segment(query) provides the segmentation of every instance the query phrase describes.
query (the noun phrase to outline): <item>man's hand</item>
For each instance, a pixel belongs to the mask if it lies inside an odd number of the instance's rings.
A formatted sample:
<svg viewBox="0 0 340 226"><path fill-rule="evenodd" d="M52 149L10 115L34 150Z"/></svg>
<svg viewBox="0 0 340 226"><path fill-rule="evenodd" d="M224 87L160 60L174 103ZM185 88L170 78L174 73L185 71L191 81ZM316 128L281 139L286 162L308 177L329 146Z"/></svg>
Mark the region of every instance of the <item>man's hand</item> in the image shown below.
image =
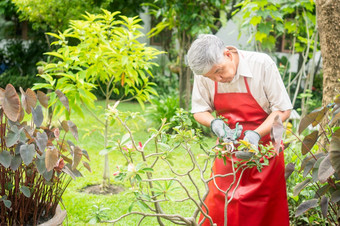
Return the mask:
<svg viewBox="0 0 340 226"><path fill-rule="evenodd" d="M242 132L243 127L240 125L238 126L234 129L230 129L230 127L228 127L222 119L213 119L211 123L211 129L214 134L219 138L223 140L223 142L232 142L239 138Z"/></svg>
<svg viewBox="0 0 340 226"><path fill-rule="evenodd" d="M255 131L251 130L248 130L244 132L244 140L247 141L252 144L256 146L257 147L258 147L258 143L261 138L259 134Z"/></svg>

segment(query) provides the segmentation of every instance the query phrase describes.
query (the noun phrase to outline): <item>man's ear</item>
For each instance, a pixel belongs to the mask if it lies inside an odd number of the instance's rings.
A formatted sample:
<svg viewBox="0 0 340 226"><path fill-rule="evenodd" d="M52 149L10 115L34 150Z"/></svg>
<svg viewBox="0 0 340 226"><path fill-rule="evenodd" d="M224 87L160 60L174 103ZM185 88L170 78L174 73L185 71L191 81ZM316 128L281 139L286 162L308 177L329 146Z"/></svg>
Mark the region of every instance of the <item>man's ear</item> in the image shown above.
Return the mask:
<svg viewBox="0 0 340 226"><path fill-rule="evenodd" d="M231 58L232 56L232 55L231 51L227 48L226 47L223 53L223 55L228 57Z"/></svg>

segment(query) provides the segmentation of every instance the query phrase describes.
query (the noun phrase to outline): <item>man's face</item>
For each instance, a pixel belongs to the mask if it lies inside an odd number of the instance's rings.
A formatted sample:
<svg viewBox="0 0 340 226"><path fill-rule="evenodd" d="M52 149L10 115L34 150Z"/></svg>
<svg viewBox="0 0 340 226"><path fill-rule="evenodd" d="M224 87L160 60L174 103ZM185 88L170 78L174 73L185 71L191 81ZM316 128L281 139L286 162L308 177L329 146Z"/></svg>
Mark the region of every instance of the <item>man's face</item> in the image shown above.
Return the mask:
<svg viewBox="0 0 340 226"><path fill-rule="evenodd" d="M222 63L213 65L213 66L210 71L203 75L203 76L208 78L214 81L222 83L229 83L232 81L236 74L237 69L234 59L233 61L233 56L227 49L224 54L224 60Z"/></svg>

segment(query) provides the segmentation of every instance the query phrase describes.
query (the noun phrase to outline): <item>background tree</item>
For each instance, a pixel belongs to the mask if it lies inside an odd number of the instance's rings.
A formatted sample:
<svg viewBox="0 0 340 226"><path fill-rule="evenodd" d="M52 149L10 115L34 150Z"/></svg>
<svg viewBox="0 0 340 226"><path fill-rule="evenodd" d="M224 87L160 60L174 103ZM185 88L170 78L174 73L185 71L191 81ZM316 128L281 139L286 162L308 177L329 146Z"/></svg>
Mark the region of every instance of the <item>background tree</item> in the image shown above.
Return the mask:
<svg viewBox="0 0 340 226"><path fill-rule="evenodd" d="M295 109L300 110L301 114L304 115L317 104L321 104L321 86L320 93L317 92L311 93L311 90L319 86L318 81L319 77L320 59L317 59L317 53L320 49L318 38L318 33L316 23L315 6L314 2L309 0L293 1L282 0L278 1L274 0L263 0L255 1L246 0L241 3L241 13L243 17L241 27L251 31L251 37L248 41L254 41L256 51L266 51L271 53L273 57L276 57L277 62L280 67L282 76ZM275 52L288 52L293 55L299 54L297 73L289 71L290 66L288 60L275 55ZM315 103L317 99L320 103Z"/></svg>
<svg viewBox="0 0 340 226"><path fill-rule="evenodd" d="M340 11L340 1L336 0L315 0L316 6L318 28L321 46L322 61L323 67L323 105L330 103L333 98L340 93L340 81L339 83L340 75Z"/></svg>
<svg viewBox="0 0 340 226"><path fill-rule="evenodd" d="M225 21L231 18L233 14L231 13L235 8L236 0L230 1L198 0L200 1L182 0L159 0L151 4L146 4L149 8L149 12L157 19L161 22L156 25L150 32L151 36L156 35L160 32L165 29L171 30L171 35L178 43L178 57L177 61L179 65L179 84L180 106L185 109L188 109L190 104L191 90L191 84L192 73L189 67L185 63L185 55L190 47L190 45L199 33L212 33L217 31L222 25L221 21Z"/></svg>
<svg viewBox="0 0 340 226"><path fill-rule="evenodd" d="M150 94L157 95L152 87L154 85L149 82L149 77L152 76L151 68L156 65L153 61L161 52L151 47L147 47L144 43L140 43L137 39L143 35L139 22L142 20L135 17L117 16L118 12L112 13L104 9L102 14L92 14L88 13L84 16L85 20L71 20L69 28L62 33L57 34L53 33L47 33L57 39L53 44L59 47L57 50L46 54L55 57L54 61L49 63L42 63L43 67L41 76L46 80L46 83L36 84L35 89L45 88L52 90L61 90L69 100L69 106L80 115L83 116L83 108L87 109L97 121L104 139L104 149L108 147L109 140L108 133L110 125L110 119L105 115L105 111L108 110L110 98L113 93L120 95L120 101L129 96L128 100L135 99L142 105L144 101L149 99ZM94 103L96 97L93 93L96 87L101 92L105 98L105 104L103 114L99 115L95 112ZM103 182L104 187L110 183L108 152L106 152L104 165ZM60 105L58 109L66 113L67 118L70 110ZM53 100L57 99L56 95L50 94Z"/></svg>

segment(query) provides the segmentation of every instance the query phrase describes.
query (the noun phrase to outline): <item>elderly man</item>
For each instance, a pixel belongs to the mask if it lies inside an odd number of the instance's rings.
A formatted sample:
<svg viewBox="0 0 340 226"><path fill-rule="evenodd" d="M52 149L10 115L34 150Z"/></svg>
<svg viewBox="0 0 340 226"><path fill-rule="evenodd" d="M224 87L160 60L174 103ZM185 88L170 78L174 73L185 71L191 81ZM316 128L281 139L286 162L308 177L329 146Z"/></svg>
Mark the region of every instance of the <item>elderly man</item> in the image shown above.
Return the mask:
<svg viewBox="0 0 340 226"><path fill-rule="evenodd" d="M213 35L200 35L192 44L188 52L188 64L195 75L192 96L192 112L196 121L208 127L216 134L219 139L232 141L238 138L246 140L256 146L260 143L266 146L270 141L270 131L275 116L280 115L282 122L289 118L292 105L274 61L267 54L240 50L225 45L222 40ZM228 206L228 226L289 226L288 208L284 175L284 157L281 153L279 156L269 159L269 165L264 167L261 173L255 168L248 169L244 172L232 201ZM217 226L224 225L224 211L225 197L223 193L218 190L212 180L209 185L210 191L205 201L209 215ZM231 160L227 159L226 166L222 159L216 159L213 169L214 174L226 174L232 172ZM228 177L217 177L216 182L219 188L226 191L235 178ZM213 111L227 120L228 125L222 119L216 118L212 115ZM209 225L209 221L202 216L199 221L204 221L204 225ZM236 130L236 124L241 125ZM241 175L237 173L237 178ZM231 194L227 194L230 199Z"/></svg>

